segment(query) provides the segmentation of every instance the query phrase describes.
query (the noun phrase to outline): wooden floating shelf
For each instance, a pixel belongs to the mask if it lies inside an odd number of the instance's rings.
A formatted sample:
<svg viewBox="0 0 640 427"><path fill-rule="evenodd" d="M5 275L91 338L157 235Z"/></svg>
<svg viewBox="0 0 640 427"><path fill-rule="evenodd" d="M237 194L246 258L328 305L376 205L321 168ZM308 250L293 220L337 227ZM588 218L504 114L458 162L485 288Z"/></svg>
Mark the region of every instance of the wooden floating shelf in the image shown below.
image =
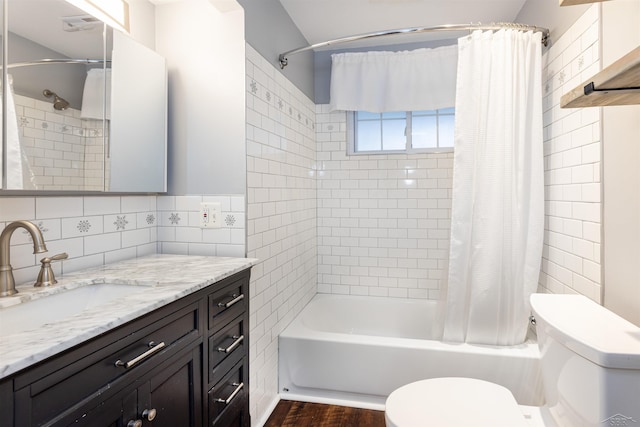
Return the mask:
<svg viewBox="0 0 640 427"><path fill-rule="evenodd" d="M572 108L613 105L627 105L640 104L640 46L633 50L582 84L561 97L560 108Z"/></svg>
<svg viewBox="0 0 640 427"><path fill-rule="evenodd" d="M570 6L584 4L588 4L597 2L608 1L606 0L559 0L560 7L561 6Z"/></svg>

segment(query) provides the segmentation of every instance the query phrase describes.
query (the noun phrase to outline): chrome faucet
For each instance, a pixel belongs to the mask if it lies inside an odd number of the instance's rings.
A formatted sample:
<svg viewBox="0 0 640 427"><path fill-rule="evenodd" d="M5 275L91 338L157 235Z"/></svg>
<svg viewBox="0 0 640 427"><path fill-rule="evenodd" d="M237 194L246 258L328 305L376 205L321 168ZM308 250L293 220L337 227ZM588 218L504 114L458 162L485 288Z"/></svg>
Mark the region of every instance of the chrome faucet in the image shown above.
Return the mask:
<svg viewBox="0 0 640 427"><path fill-rule="evenodd" d="M13 274L13 270L10 264L10 239L14 231L18 228L24 228L29 232L32 238L34 246L34 254L39 253L46 252L47 250L41 231L36 225L28 221L22 220L12 222L6 226L0 235L0 297L9 296L17 293L15 286L15 282Z"/></svg>

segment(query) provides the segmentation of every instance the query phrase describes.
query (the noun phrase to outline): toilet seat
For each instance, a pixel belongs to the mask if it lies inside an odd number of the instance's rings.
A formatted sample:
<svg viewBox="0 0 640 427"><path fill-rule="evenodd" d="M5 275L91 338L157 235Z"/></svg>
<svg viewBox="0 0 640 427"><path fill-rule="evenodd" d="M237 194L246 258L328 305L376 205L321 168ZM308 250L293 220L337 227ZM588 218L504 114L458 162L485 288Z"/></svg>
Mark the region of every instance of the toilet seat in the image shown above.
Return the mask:
<svg viewBox="0 0 640 427"><path fill-rule="evenodd" d="M405 385L392 392L386 401L385 418L387 427L477 427L484 426L501 427L525 427L529 425L510 391L502 386L482 380L467 378L436 378L416 382Z"/></svg>

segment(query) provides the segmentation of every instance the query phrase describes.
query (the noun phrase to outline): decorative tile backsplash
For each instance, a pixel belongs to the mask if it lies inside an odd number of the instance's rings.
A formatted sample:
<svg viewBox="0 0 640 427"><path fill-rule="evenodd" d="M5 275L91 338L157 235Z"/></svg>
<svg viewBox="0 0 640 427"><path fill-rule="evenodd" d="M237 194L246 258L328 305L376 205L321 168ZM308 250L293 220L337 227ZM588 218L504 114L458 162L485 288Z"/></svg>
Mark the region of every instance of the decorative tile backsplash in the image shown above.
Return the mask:
<svg viewBox="0 0 640 427"><path fill-rule="evenodd" d="M41 258L63 252L69 253L69 259L51 264L58 274L155 253L192 254L245 257L245 207L243 195L189 196L105 196L53 197L0 197L0 231L8 223L15 220L24 219L34 222L41 230L48 248L48 253L34 255L30 237L26 231L19 229L13 234L11 241L11 263L14 269L14 275L18 284L35 281L39 271ZM200 230L197 221L199 201L220 201L224 215L235 219L232 225L223 224L221 228L212 230Z"/></svg>
<svg viewBox="0 0 640 427"><path fill-rule="evenodd" d="M243 195L221 195L219 196L158 196L158 232L159 252L175 254L245 257L245 199ZM235 218L231 224L222 220L220 228L208 229L200 229L199 224L199 210L201 202L218 202L221 206L222 218L228 217Z"/></svg>
<svg viewBox="0 0 640 427"><path fill-rule="evenodd" d="M139 228L135 219L137 215L156 211L156 196L133 196L127 197L111 196L79 197L0 197L0 228L13 220L25 219L34 222L42 231L48 250L46 254L32 254L33 250L28 233L20 229L15 231L11 240L11 260L17 284L33 282L39 271L41 258L63 252L69 253L69 259L51 264L55 272L60 274L129 258L133 258L157 252L157 228Z"/></svg>
<svg viewBox="0 0 640 427"><path fill-rule="evenodd" d="M578 21L543 54L543 86L545 178L545 233L542 265L539 283L542 290L557 293L581 293L596 301L601 302L601 171L600 108L560 109L560 96L586 80L600 69L599 42L599 7L595 5L590 7Z"/></svg>

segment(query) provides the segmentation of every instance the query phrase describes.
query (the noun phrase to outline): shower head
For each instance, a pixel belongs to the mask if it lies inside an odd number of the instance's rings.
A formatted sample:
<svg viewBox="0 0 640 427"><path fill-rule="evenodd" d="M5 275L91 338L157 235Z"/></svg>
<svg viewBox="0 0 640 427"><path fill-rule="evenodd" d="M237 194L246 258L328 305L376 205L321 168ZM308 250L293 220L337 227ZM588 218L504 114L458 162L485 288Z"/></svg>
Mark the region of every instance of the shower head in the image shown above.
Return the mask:
<svg viewBox="0 0 640 427"><path fill-rule="evenodd" d="M54 109L59 110L65 110L70 106L69 102L60 97L54 92L48 89L44 89L46 90L43 90L43 94L46 98L50 98L52 97L54 98L53 105Z"/></svg>

